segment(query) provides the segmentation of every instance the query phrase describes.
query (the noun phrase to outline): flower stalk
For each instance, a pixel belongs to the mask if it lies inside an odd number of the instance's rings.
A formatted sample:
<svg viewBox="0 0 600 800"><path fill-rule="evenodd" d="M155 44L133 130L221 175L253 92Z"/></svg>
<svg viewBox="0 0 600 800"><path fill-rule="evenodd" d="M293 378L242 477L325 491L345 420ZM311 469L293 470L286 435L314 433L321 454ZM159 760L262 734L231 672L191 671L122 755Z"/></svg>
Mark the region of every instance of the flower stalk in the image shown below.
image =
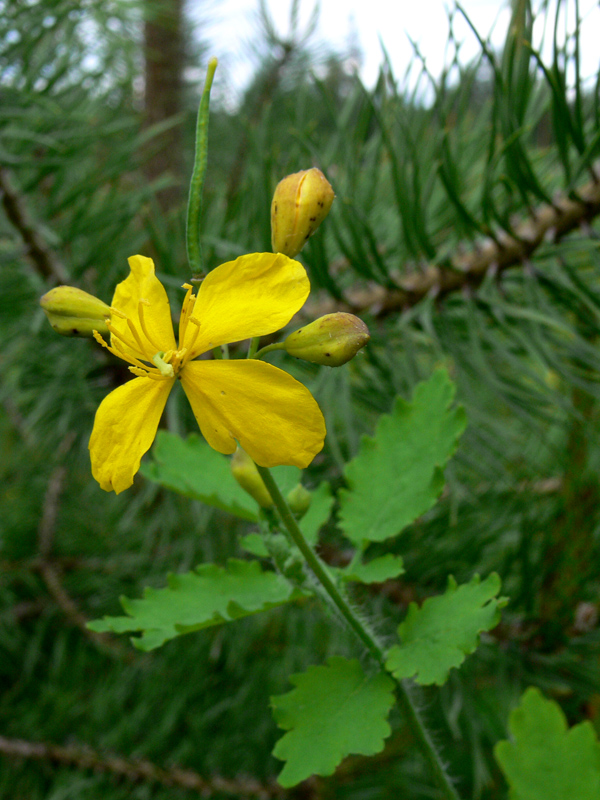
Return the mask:
<svg viewBox="0 0 600 800"><path fill-rule="evenodd" d="M356 614L338 588L327 567L316 554L306 540L287 503L268 469L257 465L257 469L291 538L300 551L314 575L321 585L332 603L383 670L385 670L385 649L376 637ZM408 682L396 680L400 703L407 722L441 789L445 800L460 800L427 728L413 699L414 688Z"/></svg>

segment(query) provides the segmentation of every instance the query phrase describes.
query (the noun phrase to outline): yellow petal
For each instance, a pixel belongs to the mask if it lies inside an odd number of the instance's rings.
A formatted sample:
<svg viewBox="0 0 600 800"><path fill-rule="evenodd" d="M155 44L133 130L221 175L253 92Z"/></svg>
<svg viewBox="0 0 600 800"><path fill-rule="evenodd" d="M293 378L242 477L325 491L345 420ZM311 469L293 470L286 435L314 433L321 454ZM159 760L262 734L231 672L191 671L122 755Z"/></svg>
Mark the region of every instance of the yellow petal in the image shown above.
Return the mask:
<svg viewBox="0 0 600 800"><path fill-rule="evenodd" d="M236 439L257 464L266 467L286 464L305 468L322 448L326 431L323 416L315 400L306 388L284 371L259 360L240 360L198 361L187 364L179 375L202 433L210 445L219 452L229 454L236 450Z"/></svg>
<svg viewBox="0 0 600 800"><path fill-rule="evenodd" d="M271 333L285 326L304 303L310 291L310 284L304 267L300 263L281 254L257 253L242 256L232 262L228 262L212 270L201 284L195 304L193 315L201 324L199 333L192 350L192 358L219 345ZM195 326L189 324L185 338L188 347Z"/></svg>
<svg viewBox="0 0 600 800"><path fill-rule="evenodd" d="M89 445L93 476L105 491L113 490L118 494L132 485L134 476L139 468L141 458L151 446L170 391L175 381L166 379L157 381L142 377L138 377L126 383L109 394L98 408Z"/></svg>
<svg viewBox="0 0 600 800"><path fill-rule="evenodd" d="M112 325L125 340L136 344L135 348L124 345L122 340L112 334L110 342L130 355L150 361L157 352L176 349L168 297L162 284L155 275L155 268L152 259L139 255L129 257L130 275L117 286L113 297L112 306L127 316L134 326L140 338L143 350L140 354L140 347L131 331L127 320L112 314ZM144 319L140 321L140 303L143 299L150 305L143 304L142 314ZM150 338L143 332L145 328Z"/></svg>

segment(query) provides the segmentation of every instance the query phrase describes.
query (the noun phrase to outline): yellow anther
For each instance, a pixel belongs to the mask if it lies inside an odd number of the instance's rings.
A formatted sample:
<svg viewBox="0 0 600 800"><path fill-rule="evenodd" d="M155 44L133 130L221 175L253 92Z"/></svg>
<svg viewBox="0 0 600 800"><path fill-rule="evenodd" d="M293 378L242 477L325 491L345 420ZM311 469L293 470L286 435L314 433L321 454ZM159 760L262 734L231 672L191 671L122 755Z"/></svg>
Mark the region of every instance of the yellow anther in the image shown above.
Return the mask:
<svg viewBox="0 0 600 800"><path fill-rule="evenodd" d="M127 319L127 315L122 312L118 309L115 308L111 306L111 312L122 319Z"/></svg>

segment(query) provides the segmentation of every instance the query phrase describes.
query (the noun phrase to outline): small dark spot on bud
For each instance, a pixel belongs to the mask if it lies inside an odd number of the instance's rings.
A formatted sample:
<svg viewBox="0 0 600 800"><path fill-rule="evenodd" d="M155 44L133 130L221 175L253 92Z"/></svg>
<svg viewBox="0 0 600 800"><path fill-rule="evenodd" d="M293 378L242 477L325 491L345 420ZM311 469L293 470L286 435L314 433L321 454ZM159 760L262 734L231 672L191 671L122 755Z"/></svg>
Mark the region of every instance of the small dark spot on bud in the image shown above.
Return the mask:
<svg viewBox="0 0 600 800"><path fill-rule="evenodd" d="M331 357L331 354L329 353L325 353L326 358L327 357Z"/></svg>
<svg viewBox="0 0 600 800"><path fill-rule="evenodd" d="M78 330L76 328L72 328L72 333L73 335L77 335L78 334Z"/></svg>
<svg viewBox="0 0 600 800"><path fill-rule="evenodd" d="M313 217L309 218L311 222L315 222L316 221L316 217Z"/></svg>
<svg viewBox="0 0 600 800"><path fill-rule="evenodd" d="M323 201L318 201L318 205L321 207L325 206L324 205Z"/></svg>
<svg viewBox="0 0 600 800"><path fill-rule="evenodd" d="M305 240L308 240L306 239L310 238L311 232L310 232L305 236Z"/></svg>
<svg viewBox="0 0 600 800"><path fill-rule="evenodd" d="M221 395L225 395L226 394L224 390L221 390Z"/></svg>

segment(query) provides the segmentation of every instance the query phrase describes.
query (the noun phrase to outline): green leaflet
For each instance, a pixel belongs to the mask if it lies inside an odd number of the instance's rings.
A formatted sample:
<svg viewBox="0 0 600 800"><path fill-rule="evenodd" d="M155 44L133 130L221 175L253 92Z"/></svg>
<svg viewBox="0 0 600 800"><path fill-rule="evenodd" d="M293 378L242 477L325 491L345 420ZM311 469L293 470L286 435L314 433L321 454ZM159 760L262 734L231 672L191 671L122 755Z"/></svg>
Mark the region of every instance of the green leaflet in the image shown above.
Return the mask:
<svg viewBox="0 0 600 800"><path fill-rule="evenodd" d="M311 504L307 512L299 521L299 525L306 540L313 546L317 543L319 531L329 518L334 500L329 483L324 480L312 493L311 500Z"/></svg>
<svg viewBox="0 0 600 800"><path fill-rule="evenodd" d="M511 712L509 726L513 741L500 741L495 748L495 756L511 788L510 800L598 800L600 796L600 745L592 724L585 721L569 729L565 716L558 704L545 698L537 688L530 687L522 696L520 705Z"/></svg>
<svg viewBox="0 0 600 800"><path fill-rule="evenodd" d="M180 635L247 616L296 599L302 595L285 578L273 572L263 572L258 562L230 559L226 568L211 564L200 565L194 571L183 574L169 574L167 587L163 589L146 588L142 599L120 598L123 609L129 616L103 618L89 623L88 627L97 632L142 632L142 636L133 638L132 643L141 650L151 650Z"/></svg>
<svg viewBox="0 0 600 800"><path fill-rule="evenodd" d="M146 478L162 485L171 490L233 514L249 521L256 521L258 517L258 505L239 485L231 473L229 459L213 449L197 434L191 434L185 439L165 431L159 431L151 453L154 460L142 463L141 472ZM281 490L285 494L299 482L301 473L296 467L275 467L273 473Z"/></svg>
<svg viewBox="0 0 600 800"><path fill-rule="evenodd" d="M394 682L383 673L366 676L359 662L338 657L330 657L326 666L312 666L304 673L289 678L296 688L289 693L272 698L273 713L280 728L288 731L276 745L273 752L275 756L287 762L279 777L279 783L284 787L291 787L313 774L330 775L343 758L350 754L373 755L383 749L384 740L390 733L387 716L394 702Z"/></svg>
<svg viewBox="0 0 600 800"><path fill-rule="evenodd" d="M374 583L381 583L404 573L403 560L400 556L389 554L375 558L366 563L352 563L346 568L338 573L341 579L347 582L358 582L367 584Z"/></svg>
<svg viewBox="0 0 600 800"><path fill-rule="evenodd" d="M494 572L481 584L477 574L469 583L458 586L455 580L450 576L445 594L427 599L420 608L411 602L406 619L398 628L401 644L393 646L388 653L386 667L397 679L412 678L422 684L444 684L451 668L460 666L466 656L477 648L480 632L493 629L500 620L500 609L508 602L503 598L494 599L500 589L500 577Z"/></svg>
<svg viewBox="0 0 600 800"><path fill-rule="evenodd" d="M358 455L346 465L345 476L349 489L340 491L340 524L345 534L358 546L364 541L382 541L397 534L433 506L444 485L443 469L456 448L459 438L466 426L466 416L462 408L450 409L455 390L446 370L437 370L429 380L417 386L411 403L398 398L392 414L382 416L377 425L374 438L364 437Z"/></svg>

